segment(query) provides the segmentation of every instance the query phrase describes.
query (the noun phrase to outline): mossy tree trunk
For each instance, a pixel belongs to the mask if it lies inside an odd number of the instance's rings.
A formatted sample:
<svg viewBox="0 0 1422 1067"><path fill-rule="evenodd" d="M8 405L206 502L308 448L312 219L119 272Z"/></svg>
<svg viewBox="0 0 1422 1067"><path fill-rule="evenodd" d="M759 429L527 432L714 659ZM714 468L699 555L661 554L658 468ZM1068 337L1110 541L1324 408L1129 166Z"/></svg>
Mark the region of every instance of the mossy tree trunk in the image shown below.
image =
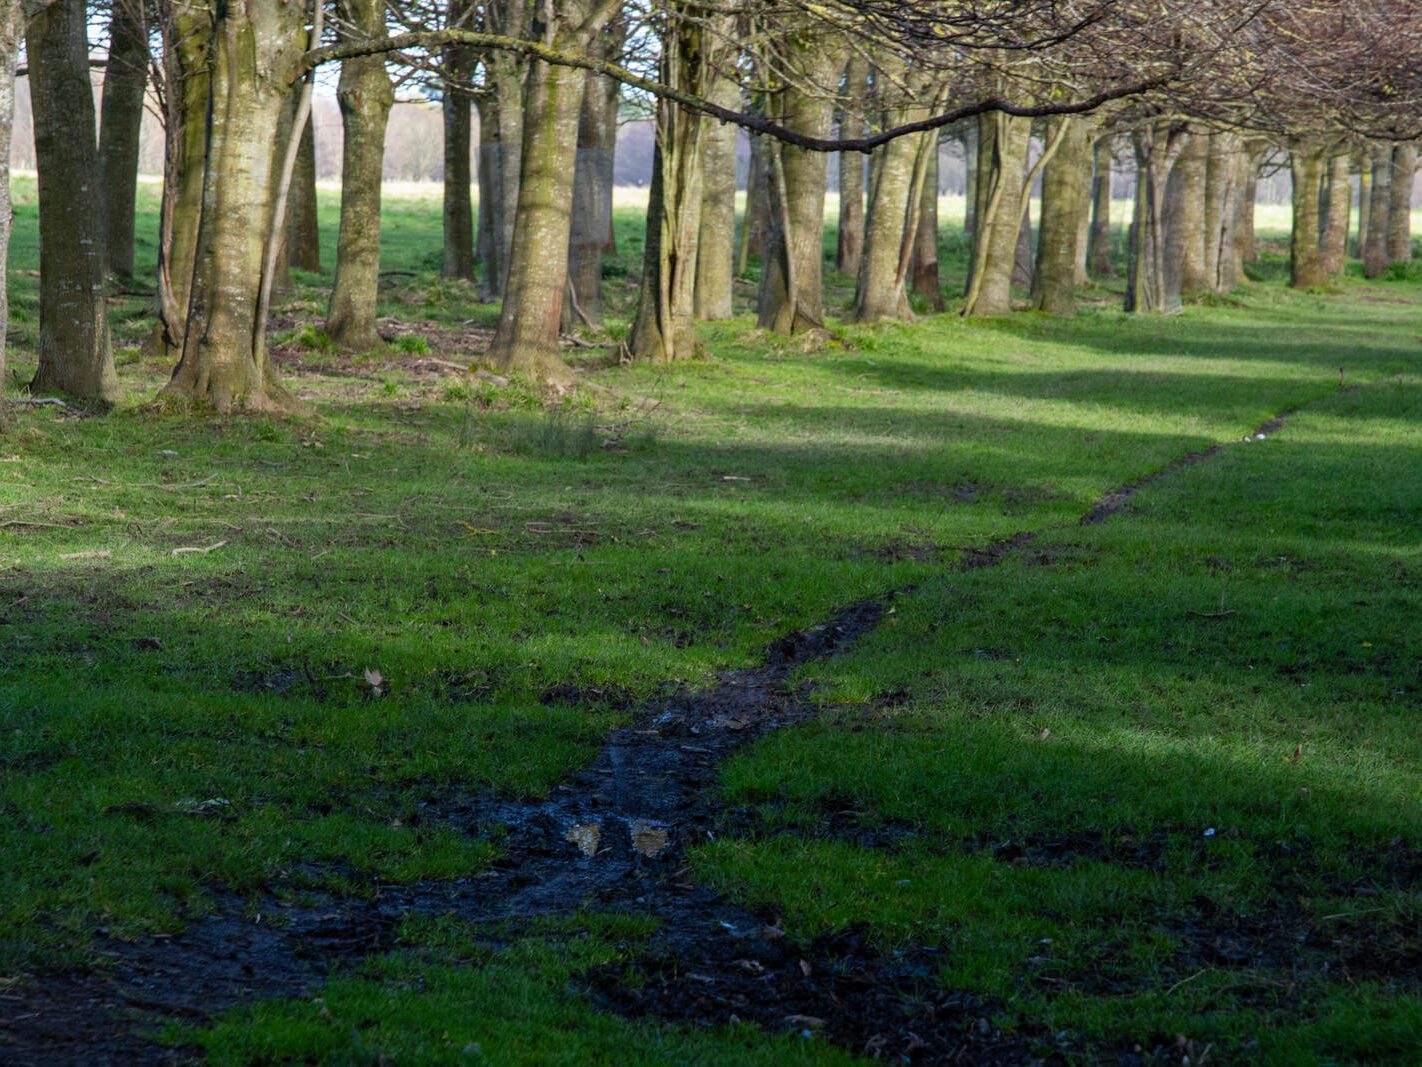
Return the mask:
<svg viewBox="0 0 1422 1067"><path fill-rule="evenodd" d="M1180 271L1169 264L1165 223L1165 202L1168 183L1189 135L1183 127L1168 121L1145 124L1133 134L1133 144L1137 167L1137 186L1133 218L1129 234L1127 285L1124 308L1129 312L1177 313L1181 310Z"/></svg>
<svg viewBox="0 0 1422 1067"><path fill-rule="evenodd" d="M751 133L744 210L741 229L738 238L736 264L736 277L744 277L748 273L751 257L763 256L767 227L769 163L765 149L765 139Z"/></svg>
<svg viewBox="0 0 1422 1067"><path fill-rule="evenodd" d="M480 119L478 170L479 203L477 256L482 265L480 295L485 300L501 299L505 291L519 197L523 142L525 80L530 66L520 57L497 51L482 56L483 82L476 103ZM491 0L479 6L479 30L511 37L527 36L532 7L524 0Z"/></svg>
<svg viewBox="0 0 1422 1067"><path fill-rule="evenodd" d="M1309 142L1297 142L1291 148L1292 202L1291 285L1297 289L1326 285L1329 279L1322 255L1320 197L1327 165L1327 153L1325 147Z"/></svg>
<svg viewBox="0 0 1422 1067"><path fill-rule="evenodd" d="M1093 173L1091 187L1092 209L1087 251L1087 266L1090 276L1108 277L1113 274L1111 236L1112 170L1114 162L1110 135L1098 138L1093 149Z"/></svg>
<svg viewBox="0 0 1422 1067"><path fill-rule="evenodd" d="M587 75L581 70L535 61L529 64L523 110L522 165L505 292L499 323L486 355L491 364L506 372L520 372L550 384L563 385L571 381L571 372L560 356L559 332L566 295L573 181L576 165L577 133ZM586 54L617 5L597 0L568 0L551 11L545 34L554 49L575 54Z"/></svg>
<svg viewBox="0 0 1422 1067"><path fill-rule="evenodd" d="M89 77L86 8L84 0L54 0L39 11L29 23L27 41L37 167L40 222L40 326L39 367L30 387L35 393L60 392L79 399L108 403L116 399L118 388L107 316L104 284L107 267L94 106Z"/></svg>
<svg viewBox="0 0 1422 1067"><path fill-rule="evenodd" d="M473 281L475 277L475 256L471 161L471 99L467 85L473 73L475 56L468 47L451 46L445 49L443 60L446 76L443 82L441 103L444 139L444 161L442 217L443 229L442 276ZM449 0L447 7L447 23L451 26L463 26L470 7L467 0Z"/></svg>
<svg viewBox="0 0 1422 1067"><path fill-rule="evenodd" d="M621 96L619 83L607 77L588 72L577 136L577 155L573 188L573 207L569 253L569 279L565 326L570 329L579 325L600 326L603 317L602 262L613 229L612 204L618 112ZM599 37L594 50L598 56L616 59L620 54L625 41L626 23L618 19Z"/></svg>
<svg viewBox="0 0 1422 1067"><path fill-rule="evenodd" d="M1031 121L998 113L981 116L978 127L977 162L971 263L964 312L968 316L989 316L1006 314L1011 311L1011 289L1022 214L1023 176L1026 165L1031 126Z"/></svg>
<svg viewBox="0 0 1422 1067"><path fill-rule="evenodd" d="M704 118L665 100L658 100L656 139L639 308L630 335L629 348L633 359L660 362L690 358L696 354L695 299L704 199L703 137L707 128ZM712 30L700 19L680 18L686 9L674 8L673 23L664 35L660 75L665 85L703 97L710 92L724 53L723 35Z"/></svg>
<svg viewBox="0 0 1422 1067"><path fill-rule="evenodd" d="M1076 266L1082 219L1090 214L1092 171L1088 120L1078 116L1063 116L1051 120L1052 134L1058 141L1056 150L1043 169L1042 209L1032 296L1033 307L1050 314L1067 315L1075 313Z"/></svg>
<svg viewBox="0 0 1422 1067"><path fill-rule="evenodd" d="M1239 165L1240 169L1237 180L1238 190L1236 205L1235 230L1236 256L1242 268L1243 264L1258 262L1255 221L1259 172L1265 149L1255 143L1245 145L1240 154Z"/></svg>
<svg viewBox="0 0 1422 1067"><path fill-rule="evenodd" d="M1214 293L1234 288L1234 280L1226 280L1233 262L1232 248L1234 216L1233 205L1237 167L1235 163L1238 147L1236 135L1223 131L1213 131L1208 136L1204 204L1204 237L1206 288Z"/></svg>
<svg viewBox="0 0 1422 1067"><path fill-rule="evenodd" d="M9 239L12 226L12 209L10 185L10 156L13 131L15 75L21 32L22 17L19 0L0 0L0 280L7 277ZM6 335L8 327L8 286L0 285L0 423L6 415L3 394L6 366Z"/></svg>
<svg viewBox="0 0 1422 1067"><path fill-rule="evenodd" d="M377 328L382 175L386 129L395 94L381 54L342 60L337 93L344 129L341 204L336 270L325 329L337 347L352 352L383 351L384 345ZM383 30L386 0L340 0L343 35L376 36Z"/></svg>
<svg viewBox="0 0 1422 1067"><path fill-rule="evenodd" d="M1370 226L1371 204L1372 170L1368 153L1356 153L1352 163L1358 169L1359 179L1358 204L1358 223L1356 229L1356 234L1351 243L1352 254L1357 258L1362 259Z"/></svg>
<svg viewBox="0 0 1422 1067"><path fill-rule="evenodd" d="M925 136L925 150L924 170L919 192L917 221L915 226L911 286L912 292L924 300L931 311L940 312L945 310L939 265L939 239L940 233L939 198L940 165L937 132Z"/></svg>
<svg viewBox="0 0 1422 1067"><path fill-rule="evenodd" d="M210 117L221 116L221 121L206 122L206 175L181 357L165 392L221 410L271 408L289 400L276 380L267 356L261 296L274 213L272 172L288 147L277 142L281 111L297 77L309 39L302 6L258 3L240 7L214 1L205 8L212 28L208 53Z"/></svg>
<svg viewBox="0 0 1422 1067"><path fill-rule="evenodd" d="M858 276L865 237L865 159L860 152L845 152L839 156L839 190L840 194L837 237L836 266L841 272ZM845 70L841 125L842 135L848 137L862 136L868 129L864 106L869 90L869 67L864 58L856 51L849 60Z"/></svg>
<svg viewBox="0 0 1422 1067"><path fill-rule="evenodd" d="M1392 153L1390 181L1390 200L1387 231L1387 258L1389 263L1406 262L1412 260L1411 217L1412 195L1418 160L1418 151L1416 145L1408 143L1395 146Z"/></svg>
<svg viewBox="0 0 1422 1067"><path fill-rule="evenodd" d="M1365 278L1379 278L1385 271L1388 264L1388 237L1391 202L1392 146L1387 143L1372 146L1370 157L1371 171L1369 225L1364 238L1363 257Z"/></svg>
<svg viewBox="0 0 1422 1067"><path fill-rule="evenodd" d="M145 7L141 0L117 0L111 5L110 46L103 80L98 148L104 209L107 267L110 273L127 279L133 275L135 204L140 137L149 58Z"/></svg>
<svg viewBox="0 0 1422 1067"><path fill-rule="evenodd" d="M1343 276L1346 264L1352 192L1350 180L1351 161L1348 153L1336 153L1329 158L1323 202L1323 219L1321 225L1321 248L1322 268L1330 278L1339 279Z"/></svg>
<svg viewBox="0 0 1422 1067"><path fill-rule="evenodd" d="M1198 131L1189 133L1170 178L1167 198L1165 227L1171 251L1169 266L1179 270L1181 293L1194 294L1211 288L1210 276L1207 269L1205 205L1209 134Z"/></svg>
<svg viewBox="0 0 1422 1067"><path fill-rule="evenodd" d="M737 129L734 125L703 117L702 144L703 195L695 288L695 318L708 321L732 318L735 241ZM709 98L725 107L737 107L740 101L740 89L732 78L717 74L709 91Z"/></svg>
<svg viewBox="0 0 1422 1067"><path fill-rule="evenodd" d="M761 146L768 158L766 210L767 228L758 305L758 325L782 336L823 329L822 289L824 212L827 175L827 156L770 140ZM840 69L835 51L822 36L788 27L778 44L780 48L779 64L793 73L790 79L771 94L771 109L783 126L817 138L828 136L833 118L832 89Z"/></svg>
<svg viewBox="0 0 1422 1067"><path fill-rule="evenodd" d="M303 127L287 203L287 219L285 229L288 259L290 267L315 272L321 271L320 243L316 178L316 153L314 123L308 119Z"/></svg>

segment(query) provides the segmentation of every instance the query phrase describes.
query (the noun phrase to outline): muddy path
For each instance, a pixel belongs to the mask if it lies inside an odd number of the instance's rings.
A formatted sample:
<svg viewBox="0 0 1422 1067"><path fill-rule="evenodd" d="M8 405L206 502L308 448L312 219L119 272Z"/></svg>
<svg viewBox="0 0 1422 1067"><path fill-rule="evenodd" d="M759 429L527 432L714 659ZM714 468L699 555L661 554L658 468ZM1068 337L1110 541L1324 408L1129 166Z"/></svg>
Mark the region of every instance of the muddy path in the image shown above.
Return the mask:
<svg viewBox="0 0 1422 1067"><path fill-rule="evenodd" d="M756 667L726 673L713 687L657 701L609 738L592 762L535 803L465 796L431 798L422 816L495 838L502 852L487 869L467 878L381 886L369 899L314 892L298 903L219 896L213 911L173 937L124 942L96 937L96 954L106 965L93 971L46 973L0 991L0 1064L172 1064L199 1060L198 1050L162 1047L153 1034L164 1019L200 1022L237 1003L309 993L336 970L397 945L396 926L410 914L449 915L477 924L564 915L586 908L651 915L661 921L637 965L644 979L633 987L614 968L589 975L586 990L600 1006L627 1014L700 1023L755 1022L772 1031L810 1031L859 1053L908 1063L1020 1064L1079 1054L1047 1033L1000 1033L990 1023L994 1005L941 988L936 976L944 960L929 946L883 953L855 929L796 945L767 916L737 906L690 880L685 849L715 833L724 813L715 791L719 767L734 752L764 734L811 719L819 711L794 677L801 666L845 651L877 625L891 597L852 605L822 625L789 634L770 647ZM1222 452L1222 444L1179 460L1164 470L1102 497L1080 521L1092 524L1124 511L1139 490L1183 466ZM963 550L957 570L996 566L1058 527ZM1282 416L1254 431L1268 435L1282 426Z"/></svg>

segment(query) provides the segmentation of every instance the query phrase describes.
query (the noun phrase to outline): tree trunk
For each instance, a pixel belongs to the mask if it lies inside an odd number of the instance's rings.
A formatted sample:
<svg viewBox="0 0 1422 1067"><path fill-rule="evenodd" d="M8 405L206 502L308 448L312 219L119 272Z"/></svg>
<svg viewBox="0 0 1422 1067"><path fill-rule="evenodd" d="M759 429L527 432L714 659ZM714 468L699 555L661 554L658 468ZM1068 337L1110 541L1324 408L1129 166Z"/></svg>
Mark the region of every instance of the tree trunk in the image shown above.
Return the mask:
<svg viewBox="0 0 1422 1067"><path fill-rule="evenodd" d="M9 240L12 226L12 210L10 186L10 154L13 130L15 73L21 33L22 16L18 0L0 0L0 279L7 278ZM0 425L5 419L5 405L3 398L6 367L6 335L8 327L8 286L0 284Z"/></svg>
<svg viewBox="0 0 1422 1067"><path fill-rule="evenodd" d="M736 196L736 157L737 127L704 117L702 131L703 195L695 290L695 315L697 319L711 321L731 318L733 314L733 293ZM732 78L718 77L711 91L711 99L724 106L736 107L740 100L740 89Z"/></svg>
<svg viewBox="0 0 1422 1067"><path fill-rule="evenodd" d="M976 223L977 192L979 172L978 131L979 121L969 120L964 124L961 136L965 169L964 193L965 197L964 222L964 238L971 242L975 239Z"/></svg>
<svg viewBox="0 0 1422 1067"><path fill-rule="evenodd" d="M85 0L54 0L31 20L28 32L28 53L38 180L40 223L40 336L39 367L30 389L36 393L57 391L81 399L112 403L118 392L104 292L106 261L93 99L90 85Z"/></svg>
<svg viewBox="0 0 1422 1067"><path fill-rule="evenodd" d="M975 191L973 249L964 314L968 316L987 316L1007 314L1011 311L1011 287L1022 213L1023 175L1026 164L1031 124L1028 120L991 112L979 118L978 171Z"/></svg>
<svg viewBox="0 0 1422 1067"><path fill-rule="evenodd" d="M206 178L181 358L165 391L221 410L269 408L287 401L268 362L261 296L274 214L272 172L288 146L276 143L281 112L308 44L304 10L300 5L231 5L214 2L207 8L212 34L208 51L211 113L223 119L206 123Z"/></svg>
<svg viewBox="0 0 1422 1067"><path fill-rule="evenodd" d="M572 189L576 160L578 125L586 76L581 70L531 62L525 98L522 165L505 294L498 328L487 352L490 363L503 371L521 372L559 386L571 382L571 374L559 352L559 331L568 277L568 249L570 237Z"/></svg>
<svg viewBox="0 0 1422 1067"><path fill-rule="evenodd" d="M865 238L865 156L857 152L840 153L839 184L840 195L836 259L836 268L845 274L858 275ZM844 79L844 101L841 123L842 136L862 136L868 129L863 103L869 92L869 67L863 57L855 52L847 63Z"/></svg>
<svg viewBox="0 0 1422 1067"><path fill-rule="evenodd" d="M385 135L394 94L383 54L342 60L337 95L344 129L341 202L336 271L325 328L336 347L353 352L373 352L385 349L377 327L381 213L381 193ZM382 32L386 9L385 0L340 0L344 35L373 36Z"/></svg>
<svg viewBox="0 0 1422 1067"><path fill-rule="evenodd" d="M1024 183L1021 207L1021 216L1013 258L1012 285L1017 288L1031 290L1033 283L1035 270L1031 208L1032 179L1028 178Z"/></svg>
<svg viewBox="0 0 1422 1067"><path fill-rule="evenodd" d="M939 266L939 184L940 178L939 139L936 131L925 136L927 157L924 161L924 173L920 186L918 211L914 235L912 278L911 288L914 294L922 298L932 312L943 312L945 308Z"/></svg>
<svg viewBox="0 0 1422 1067"><path fill-rule="evenodd" d="M316 172L316 153L314 135L314 123L308 119L303 128L288 198L287 220L285 229L288 259L290 267L318 273L321 268Z"/></svg>
<svg viewBox="0 0 1422 1067"><path fill-rule="evenodd" d="M1081 219L1089 214L1091 170L1087 120L1077 116L1065 116L1051 120L1054 135L1059 138L1056 151L1044 167L1041 219L1032 295L1034 308L1050 314L1067 315L1075 313L1076 264Z"/></svg>
<svg viewBox="0 0 1422 1067"><path fill-rule="evenodd" d="M1362 259L1370 226L1371 206L1372 170L1368 155L1362 152L1354 161L1358 168L1359 176L1358 207L1358 223L1355 237L1351 243L1353 256Z"/></svg>
<svg viewBox="0 0 1422 1067"><path fill-rule="evenodd" d="M443 276L473 281L475 277L475 258L471 162L471 101L467 83L473 72L474 64L470 49L458 45L445 48L444 65L447 76L443 82L441 100L444 140L443 208L443 255L441 272ZM468 0L449 0L447 7L447 25L463 26L468 9Z"/></svg>
<svg viewBox="0 0 1422 1067"><path fill-rule="evenodd" d="M1113 273L1111 241L1112 166L1113 160L1110 135L1098 139L1093 150L1094 170L1091 187L1092 211L1087 253L1088 270L1091 275L1099 277L1109 277Z"/></svg>
<svg viewBox="0 0 1422 1067"><path fill-rule="evenodd" d="M752 133L750 137L750 151L744 212L739 239L736 268L736 276L743 277L747 274L751 257L763 255L767 227L769 161L765 148L765 139Z"/></svg>
<svg viewBox="0 0 1422 1067"><path fill-rule="evenodd" d="M1237 139L1233 133L1214 131L1207 135L1207 154L1204 197L1204 241L1206 290L1220 292L1234 285L1224 285L1224 278L1229 272L1228 263L1232 263L1233 206L1236 171Z"/></svg>
<svg viewBox="0 0 1422 1067"><path fill-rule="evenodd" d="M588 73L578 128L569 255L569 281L565 325L570 329L579 325L596 326L602 324L602 259L612 226L612 196L614 175L617 109L620 99L620 85L607 77ZM606 36L598 44L598 55L621 52L621 39L608 40Z"/></svg>
<svg viewBox="0 0 1422 1067"><path fill-rule="evenodd" d="M1255 221L1259 170L1264 150L1248 145L1241 155L1235 233L1237 256L1242 268L1242 264L1258 262Z"/></svg>
<svg viewBox="0 0 1422 1067"><path fill-rule="evenodd" d="M1209 238L1215 245L1213 285L1217 292L1228 292L1237 288L1243 275L1238 236L1240 187L1246 165L1245 155L1241 150L1238 137L1232 134L1216 134L1224 140L1223 156L1214 164L1223 170L1214 176L1211 191L1218 204L1218 229L1210 231Z"/></svg>
<svg viewBox="0 0 1422 1067"><path fill-rule="evenodd" d="M1292 196L1291 285L1296 288L1307 288L1326 285L1328 281L1320 243L1320 193L1326 165L1326 150L1314 144L1298 143L1291 150Z"/></svg>
<svg viewBox="0 0 1422 1067"><path fill-rule="evenodd" d="M1365 237L1363 256L1365 277L1371 279L1381 277L1388 264L1388 239L1391 204L1392 145L1374 145L1371 152L1371 176L1369 226Z"/></svg>
<svg viewBox="0 0 1422 1067"><path fill-rule="evenodd" d="M1189 134L1182 128L1163 123L1144 127L1136 132L1133 139L1137 166L1137 187L1133 220L1129 231L1127 288L1125 296L1125 311L1178 314L1181 310L1180 271L1168 263L1167 236L1165 230L1165 202L1169 181Z"/></svg>
<svg viewBox="0 0 1422 1067"><path fill-rule="evenodd" d="M524 120L523 93L527 65L504 52L485 57L485 87L479 99L480 137L479 259L484 264L481 295L487 300L502 298L505 292L519 199Z"/></svg>
<svg viewBox="0 0 1422 1067"><path fill-rule="evenodd" d="M1391 164L1390 201L1387 234L1387 258L1389 263L1406 262L1412 260L1411 219L1412 194L1419 153L1414 144L1400 144L1393 148Z"/></svg>
<svg viewBox="0 0 1422 1067"><path fill-rule="evenodd" d="M1174 264L1180 275L1180 291L1184 294L1198 293L1210 288L1210 276L1207 270L1205 205L1206 193L1206 175L1209 144L1208 135L1196 132L1189 135L1170 179L1174 184L1167 198L1166 238L1174 251L1167 265L1168 270Z"/></svg>
<svg viewBox="0 0 1422 1067"><path fill-rule="evenodd" d="M822 292L823 238L827 167L827 156L774 141L763 145L770 162L767 203L768 231L762 265L758 318L758 326L783 335L823 329ZM789 128L810 136L827 137L832 122L833 104L827 93L817 88L830 85L838 71L833 49L826 46L826 41L803 35L787 37L782 62L797 75L777 92L780 122Z"/></svg>
<svg viewBox="0 0 1422 1067"><path fill-rule="evenodd" d="M1348 232L1352 193L1350 181L1350 157L1346 153L1333 156L1328 165L1321 238L1321 262L1324 273L1333 279L1342 278L1346 265Z"/></svg>
<svg viewBox="0 0 1422 1067"><path fill-rule="evenodd" d="M107 271L125 279L133 276L135 204L140 134L147 77L148 45L142 0L116 0L111 6L111 42L103 81L98 150L104 208Z"/></svg>

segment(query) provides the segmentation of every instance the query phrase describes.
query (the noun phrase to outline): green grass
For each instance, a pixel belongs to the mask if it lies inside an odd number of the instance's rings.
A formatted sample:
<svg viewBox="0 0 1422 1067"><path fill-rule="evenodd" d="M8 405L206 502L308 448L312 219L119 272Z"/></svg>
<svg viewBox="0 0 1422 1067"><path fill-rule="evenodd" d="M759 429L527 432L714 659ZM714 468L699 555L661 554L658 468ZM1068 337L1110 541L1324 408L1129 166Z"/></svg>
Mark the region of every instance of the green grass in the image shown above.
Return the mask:
<svg viewBox="0 0 1422 1067"><path fill-rule="evenodd" d="M924 940L945 948L942 981L1001 1003L1001 1023L1128 1047L1180 1034L1239 1059L1309 1062L1417 1059L1416 979L1405 977L1422 905L1415 873L1386 861L1421 847L1417 726L1422 468L1415 283L1347 279L1336 295L1287 292L1271 249L1236 299L1167 320L1121 315L1113 286L1090 286L1079 318L841 327L815 352L759 334L745 318L705 329L709 359L681 366L588 369L604 392L549 411L528 383L495 384L417 365L428 354L469 359L469 333L495 321L467 284L437 278L438 201L388 196L384 256L383 312L402 320L394 352L353 360L323 349L320 316L334 256L335 200L322 194L325 267L278 301L279 337L301 369L286 380L316 414L295 419L177 417L148 408L168 369L127 348L119 371L126 398L108 418L74 421L31 410L0 441L0 578L0 978L59 963L92 965L92 936L172 932L210 907L214 889L296 896L314 884L365 894L374 884L477 872L499 845L419 818L426 800L472 793L542 796L646 698L756 660L760 647L857 599L912 588L861 651L811 668L827 717L763 740L726 768L726 802L754 809L760 828L697 851L696 868L728 893L780 914L799 937L859 923L886 945ZM472 933L450 945L424 931L308 1000L243 1007L201 1038L218 1061L573 1062L784 1062L793 1047L747 1030L693 1033L596 1014L573 990L583 969L632 959L636 943L587 920L494 950ZM33 185L16 181L11 390L33 366L36 254ZM1304 404L1286 430L1149 485L1125 514L1088 529L1075 522L1102 493ZM1205 959L1198 930L1287 922L1310 938L1298 975L1274 959ZM619 254L608 274L612 335L625 328L641 244L632 207L618 211ZM1022 531L1041 531L1040 541L996 569L954 572L962 552ZM115 333L130 347L148 335L145 297L114 300ZM874 850L830 834L828 813L843 812L898 845ZM1092 841L1051 865L1030 857L1086 831ZM156 189L142 186L144 254L151 266ZM962 239L945 230L944 275L961 277ZM830 273L829 304L844 308L851 280ZM561 702L568 685L604 699ZM1026 842L1021 864L999 846Z"/></svg>

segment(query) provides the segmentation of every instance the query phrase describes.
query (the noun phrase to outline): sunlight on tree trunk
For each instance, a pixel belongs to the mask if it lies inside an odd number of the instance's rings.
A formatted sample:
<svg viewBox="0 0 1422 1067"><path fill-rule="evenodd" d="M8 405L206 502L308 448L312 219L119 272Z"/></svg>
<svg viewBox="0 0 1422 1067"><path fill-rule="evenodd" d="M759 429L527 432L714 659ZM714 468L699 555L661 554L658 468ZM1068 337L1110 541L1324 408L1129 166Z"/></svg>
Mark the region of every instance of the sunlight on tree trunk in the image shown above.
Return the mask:
<svg viewBox="0 0 1422 1067"><path fill-rule="evenodd" d="M1313 143L1297 143L1291 148L1292 198L1291 284L1295 289L1327 285L1328 277L1320 245L1320 197L1326 165L1326 149Z"/></svg>
<svg viewBox="0 0 1422 1067"><path fill-rule="evenodd" d="M1088 120L1077 116L1065 116L1051 120L1050 125L1060 139L1056 152L1043 169L1042 211L1032 294L1033 307L1050 314L1069 315L1075 312L1076 267L1081 218L1089 216L1091 163Z"/></svg>

